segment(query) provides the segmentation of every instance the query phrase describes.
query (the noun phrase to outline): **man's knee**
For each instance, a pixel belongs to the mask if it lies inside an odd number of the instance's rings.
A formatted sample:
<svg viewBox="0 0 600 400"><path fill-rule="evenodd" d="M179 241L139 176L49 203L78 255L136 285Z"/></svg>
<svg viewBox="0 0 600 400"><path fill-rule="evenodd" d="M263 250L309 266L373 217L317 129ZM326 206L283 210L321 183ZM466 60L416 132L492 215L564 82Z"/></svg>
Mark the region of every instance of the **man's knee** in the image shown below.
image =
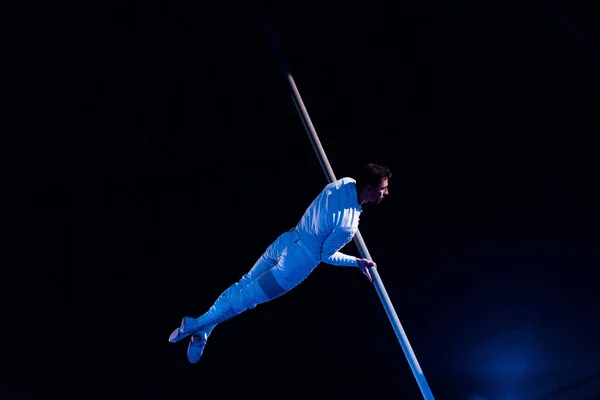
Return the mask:
<svg viewBox="0 0 600 400"><path fill-rule="evenodd" d="M285 293L287 290L281 286L274 276L272 269L271 269L264 272L257 280L262 290L269 299L272 299L281 295Z"/></svg>
<svg viewBox="0 0 600 400"><path fill-rule="evenodd" d="M254 308L258 304L268 301L270 298L264 293L257 280L245 285L237 283L231 286L225 293L227 300L235 312L238 314L248 309Z"/></svg>

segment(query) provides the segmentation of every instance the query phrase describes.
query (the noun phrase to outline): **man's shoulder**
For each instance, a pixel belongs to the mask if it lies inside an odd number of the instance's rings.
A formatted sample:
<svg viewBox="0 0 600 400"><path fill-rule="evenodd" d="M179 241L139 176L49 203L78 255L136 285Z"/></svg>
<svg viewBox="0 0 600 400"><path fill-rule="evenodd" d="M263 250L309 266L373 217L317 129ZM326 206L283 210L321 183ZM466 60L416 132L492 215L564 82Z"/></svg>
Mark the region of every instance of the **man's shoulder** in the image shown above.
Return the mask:
<svg viewBox="0 0 600 400"><path fill-rule="evenodd" d="M328 196L340 194L338 195L344 195L355 186L356 182L353 178L347 177L342 178L327 184L322 192Z"/></svg>
<svg viewBox="0 0 600 400"><path fill-rule="evenodd" d="M356 180L350 177L344 177L339 179L328 184L326 187L333 189L339 189L344 187L349 184L356 184Z"/></svg>

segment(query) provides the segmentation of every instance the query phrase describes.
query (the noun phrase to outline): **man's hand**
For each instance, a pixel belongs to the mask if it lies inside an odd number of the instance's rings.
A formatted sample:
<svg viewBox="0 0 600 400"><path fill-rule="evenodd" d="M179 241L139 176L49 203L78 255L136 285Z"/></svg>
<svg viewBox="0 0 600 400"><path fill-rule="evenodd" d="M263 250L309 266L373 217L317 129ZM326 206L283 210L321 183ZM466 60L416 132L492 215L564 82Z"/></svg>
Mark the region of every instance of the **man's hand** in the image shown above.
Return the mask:
<svg viewBox="0 0 600 400"><path fill-rule="evenodd" d="M357 260L358 266L361 270L367 277L372 284L372 278L368 268L372 266L375 267L377 266L376 263L367 259L361 258L357 258Z"/></svg>

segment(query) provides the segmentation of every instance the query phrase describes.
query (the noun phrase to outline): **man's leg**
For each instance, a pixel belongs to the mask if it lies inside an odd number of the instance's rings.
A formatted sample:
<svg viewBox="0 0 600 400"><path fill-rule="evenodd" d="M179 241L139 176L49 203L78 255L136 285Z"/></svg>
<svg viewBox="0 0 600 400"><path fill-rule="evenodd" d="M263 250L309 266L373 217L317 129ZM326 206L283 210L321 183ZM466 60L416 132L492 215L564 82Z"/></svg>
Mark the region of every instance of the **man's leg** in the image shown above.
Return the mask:
<svg viewBox="0 0 600 400"><path fill-rule="evenodd" d="M277 238L264 252L249 272L244 275L238 282L232 285L221 294L207 312L196 319L188 317L184 317L180 326L169 337L169 342L177 342L186 337L201 330L205 330L238 314L261 303L283 294L281 289L269 271L278 263L290 240L288 233L284 233ZM260 276L267 274L266 276L259 281Z"/></svg>
<svg viewBox="0 0 600 400"><path fill-rule="evenodd" d="M196 319L194 323L201 327L192 334L188 347L187 354L188 360L192 363L197 363L202 355L209 336L216 325L217 324L233 317L250 308L254 308L258 304L269 301L283 294L287 291L279 285L273 275L272 269L266 271L256 279L248 283L240 289L241 282L237 283L224 292L215 303L208 312Z"/></svg>
<svg viewBox="0 0 600 400"><path fill-rule="evenodd" d="M268 248L248 274L221 294L208 312L195 319L185 318L180 328L173 332L176 337L176 341L180 340L179 335L186 335L192 334L188 348L188 360L193 363L198 362L203 352L207 340L215 325L259 304L269 301L284 294L305 279L308 274L315 268L319 261L307 255L299 246L293 235L284 234L281 241L276 241Z"/></svg>
<svg viewBox="0 0 600 400"><path fill-rule="evenodd" d="M213 326L260 304L271 300L282 295L303 281L314 269L320 261L305 252L292 235L284 236L281 242L277 241L271 246L267 250L256 263L252 270L239 281L224 291L210 309L206 313L195 319L184 320L183 333L187 331L193 333ZM258 272L262 272L257 278Z"/></svg>

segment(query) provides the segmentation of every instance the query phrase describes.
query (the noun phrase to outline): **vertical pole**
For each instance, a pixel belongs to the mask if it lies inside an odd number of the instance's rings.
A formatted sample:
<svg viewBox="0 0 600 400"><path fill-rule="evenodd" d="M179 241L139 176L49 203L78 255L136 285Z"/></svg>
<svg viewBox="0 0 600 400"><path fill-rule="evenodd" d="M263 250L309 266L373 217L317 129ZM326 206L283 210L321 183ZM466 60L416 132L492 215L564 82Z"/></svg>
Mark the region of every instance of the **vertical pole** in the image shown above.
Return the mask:
<svg viewBox="0 0 600 400"><path fill-rule="evenodd" d="M328 181L333 182L336 178L315 130L297 87L286 63L282 53L277 45L274 34L269 24L265 14L260 7L257 0L253 0L253 4L261 24L266 33L270 48L277 62L278 67L292 96L295 105L313 146ZM432 393L401 324L375 266L369 268L374 285L399 341L422 394L425 400L434 400ZM363 258L372 260L361 233L357 231L354 240Z"/></svg>

